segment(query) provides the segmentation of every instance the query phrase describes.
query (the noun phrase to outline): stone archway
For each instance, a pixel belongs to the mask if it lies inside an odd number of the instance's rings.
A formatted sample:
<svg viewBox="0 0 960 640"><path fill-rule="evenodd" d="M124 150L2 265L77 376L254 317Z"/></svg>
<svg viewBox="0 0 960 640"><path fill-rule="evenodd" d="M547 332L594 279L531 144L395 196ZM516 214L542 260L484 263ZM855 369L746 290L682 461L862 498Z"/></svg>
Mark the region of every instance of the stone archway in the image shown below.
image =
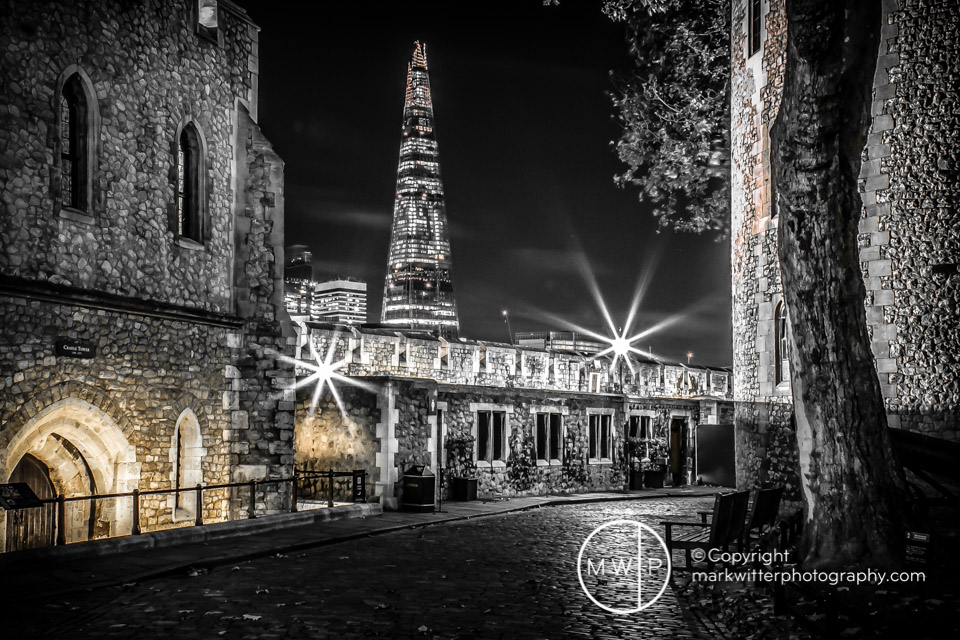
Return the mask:
<svg viewBox="0 0 960 640"><path fill-rule="evenodd" d="M135 450L113 418L99 407L78 397L67 397L52 403L32 415L0 451L0 480L6 481L24 455L30 454L48 466L57 491L69 495L88 494L92 485L100 493L123 493L138 487L140 472ZM132 521L131 498L101 500L95 509L102 526L101 532L110 535L123 535L129 533ZM68 503L67 518L67 541L71 542L86 539L89 532L90 505L84 502ZM4 535L5 527L0 526L0 535Z"/></svg>

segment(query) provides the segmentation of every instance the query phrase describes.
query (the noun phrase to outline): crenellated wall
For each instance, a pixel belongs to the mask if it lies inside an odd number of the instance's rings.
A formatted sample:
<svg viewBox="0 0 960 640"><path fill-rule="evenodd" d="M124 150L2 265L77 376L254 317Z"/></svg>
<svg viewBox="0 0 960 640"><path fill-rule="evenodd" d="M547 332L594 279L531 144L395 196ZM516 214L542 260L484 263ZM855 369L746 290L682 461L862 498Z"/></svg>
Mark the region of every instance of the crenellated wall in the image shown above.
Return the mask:
<svg viewBox="0 0 960 640"><path fill-rule="evenodd" d="M344 362L341 371L345 376L387 376L428 379L444 384L559 390L577 392L619 392L647 397L692 398L697 397L732 398L731 374L727 370L649 361L633 362L633 374L625 363L612 370L609 357L594 358L570 353L545 351L505 344L462 340L454 342L424 334L368 328L338 328L316 323L299 323L297 357L310 360L310 341L315 353L330 357L332 362Z"/></svg>
<svg viewBox="0 0 960 640"><path fill-rule="evenodd" d="M688 368L678 364L636 363L633 376L624 365L625 391L619 392L619 371L609 371L609 357L592 360L581 356L470 341L450 342L429 336L367 328L347 330L316 324L301 324L298 333L298 356L308 363L311 355L338 365L337 372L346 378L334 382L342 401L342 412L327 389L313 406L312 385L298 391L296 442L297 467L324 470L366 469L370 494L388 507L397 507L402 499L402 475L411 465L423 465L436 472L444 465L445 495L449 495L451 478L468 474L477 476L479 493L488 497L623 489L627 481L625 438L630 415L652 416L656 438L668 442L670 419L681 420L687 427L685 468L692 472L696 453L696 428L700 423L729 424L733 417L729 397L729 373L722 370ZM504 414L506 447L498 459L486 462L477 452L479 414L490 410ZM553 460L537 460L535 444L537 413L559 413L562 417L561 456ZM591 414L610 416L610 458L590 460L588 427ZM599 385L591 389L590 373ZM298 374L309 373L305 365Z"/></svg>

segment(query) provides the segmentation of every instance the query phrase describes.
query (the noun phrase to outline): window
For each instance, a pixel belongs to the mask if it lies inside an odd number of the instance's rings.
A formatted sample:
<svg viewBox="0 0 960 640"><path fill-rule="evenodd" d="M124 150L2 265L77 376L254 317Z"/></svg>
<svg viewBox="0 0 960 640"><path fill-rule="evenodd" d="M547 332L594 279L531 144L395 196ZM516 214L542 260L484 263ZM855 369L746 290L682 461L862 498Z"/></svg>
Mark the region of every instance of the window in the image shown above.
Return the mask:
<svg viewBox="0 0 960 640"><path fill-rule="evenodd" d="M652 437L650 426L651 422L651 416L643 415L631 415L629 418L629 429L628 433L629 437L645 439Z"/></svg>
<svg viewBox="0 0 960 640"><path fill-rule="evenodd" d="M594 414L589 416L589 421L588 425L589 433L589 460L592 462L609 461L611 458L611 415L607 414L599 415Z"/></svg>
<svg viewBox="0 0 960 640"><path fill-rule="evenodd" d="M749 11L748 20L748 32L749 44L748 57L753 55L761 48L761 23L762 13L761 0L748 0Z"/></svg>
<svg viewBox="0 0 960 640"><path fill-rule="evenodd" d="M536 448L537 460L548 463L551 461L558 462L562 460L562 415L558 413L536 413Z"/></svg>
<svg viewBox="0 0 960 640"><path fill-rule="evenodd" d="M62 206L87 212L89 203L87 198L88 162L87 138L88 134L88 111L85 93L78 74L74 73L67 79L62 88L60 97L59 112L60 171L61 201Z"/></svg>
<svg viewBox="0 0 960 640"><path fill-rule="evenodd" d="M601 393L601 383L602 379L600 373L591 372L589 375L589 386L588 391L592 393Z"/></svg>
<svg viewBox="0 0 960 640"><path fill-rule="evenodd" d="M506 415L504 411L477 411L477 460L492 463L496 461L505 461L507 440L506 433Z"/></svg>
<svg viewBox="0 0 960 640"><path fill-rule="evenodd" d="M176 210L175 231L177 236L188 238L198 242L202 242L202 181L203 167L199 132L192 123L183 127L177 144L176 191Z"/></svg>
<svg viewBox="0 0 960 640"><path fill-rule="evenodd" d="M774 317L775 327L775 352L774 356L775 372L775 385L789 380L788 337L788 329L786 311L783 301L780 301L776 307Z"/></svg>
<svg viewBox="0 0 960 640"><path fill-rule="evenodd" d="M197 0L197 32L201 35L215 42L219 43L218 20L217 0Z"/></svg>
<svg viewBox="0 0 960 640"><path fill-rule="evenodd" d="M184 454L183 437L183 425L177 427L177 431L175 435L174 477L173 482L174 487L179 488L184 486L183 479ZM184 501L183 500L184 496L180 493L175 493L175 508L179 510L183 508Z"/></svg>

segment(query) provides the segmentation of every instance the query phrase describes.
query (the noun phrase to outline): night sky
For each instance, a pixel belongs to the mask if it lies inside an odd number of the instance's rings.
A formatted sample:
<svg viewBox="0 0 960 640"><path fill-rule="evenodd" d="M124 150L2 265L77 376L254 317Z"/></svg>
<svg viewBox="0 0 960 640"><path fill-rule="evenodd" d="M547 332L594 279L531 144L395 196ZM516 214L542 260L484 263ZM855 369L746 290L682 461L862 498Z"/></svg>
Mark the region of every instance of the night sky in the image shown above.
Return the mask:
<svg viewBox="0 0 960 640"><path fill-rule="evenodd" d="M309 3L239 0L260 27L260 125L285 161L287 244L304 243L313 251L316 279L355 276L368 282L368 320L379 321L394 196L407 62L415 40L426 41L442 174L451 233L454 285L463 337L507 341L501 309L509 308L513 332L570 328L562 320L607 334L608 330L584 276L584 263L590 266L616 323L624 323L634 292L645 276L649 279L632 334L679 313L682 319L635 344L668 359L685 360L687 351L695 352L694 363L725 366L731 363L729 244L714 237L662 232L633 189L617 189L612 177L623 168L609 144L620 135L606 91L613 89L610 71L628 67L622 26L604 18L599 1L566 0L558 7L543 7L541 0L453 2L377 2Z"/></svg>

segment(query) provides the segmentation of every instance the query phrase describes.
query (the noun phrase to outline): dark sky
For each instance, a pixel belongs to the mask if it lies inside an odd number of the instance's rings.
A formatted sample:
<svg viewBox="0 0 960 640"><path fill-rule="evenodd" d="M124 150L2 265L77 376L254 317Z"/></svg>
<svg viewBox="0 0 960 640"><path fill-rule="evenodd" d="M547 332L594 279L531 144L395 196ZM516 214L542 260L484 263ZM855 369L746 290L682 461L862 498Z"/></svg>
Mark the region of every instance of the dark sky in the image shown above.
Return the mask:
<svg viewBox="0 0 960 640"><path fill-rule="evenodd" d="M617 325L624 323L634 291L645 276L649 281L632 334L680 313L680 320L635 344L677 361L692 350L696 364L728 365L731 360L729 245L712 237L656 231L657 224L631 189L617 189L612 176L623 168L609 144L619 133L607 91L613 88L609 71L628 68L622 27L604 18L599 1L566 0L558 7L543 7L541 0L478 0L474 2L290 2L239 0L260 27L260 125L286 162L286 242L307 244L313 251L316 277L353 276L368 281L369 320L379 321L400 140L406 68L415 40L426 41L442 173L451 232L454 288L464 337L507 341L501 310L509 308L513 331L564 329L563 320L606 334L606 326L581 267L589 263Z"/></svg>

